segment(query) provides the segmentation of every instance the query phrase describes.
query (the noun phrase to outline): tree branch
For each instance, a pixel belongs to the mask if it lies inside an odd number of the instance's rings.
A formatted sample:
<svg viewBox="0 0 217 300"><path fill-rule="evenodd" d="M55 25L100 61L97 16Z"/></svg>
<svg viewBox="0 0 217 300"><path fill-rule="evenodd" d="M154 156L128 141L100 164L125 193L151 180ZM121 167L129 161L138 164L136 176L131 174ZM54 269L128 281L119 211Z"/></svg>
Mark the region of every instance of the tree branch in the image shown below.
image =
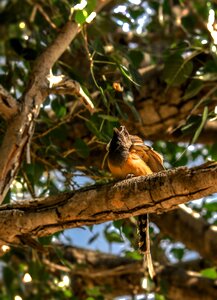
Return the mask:
<svg viewBox="0 0 217 300"><path fill-rule="evenodd" d="M190 249L198 252L201 256L211 260L215 263L217 263L217 255L216 257L217 249L217 226L210 226L205 220L200 217L198 213L191 211L191 209L186 207L185 209L181 208L176 210L171 213L164 214L161 216L153 215L151 219L160 228L162 232L168 235L178 241L183 243Z"/></svg>
<svg viewBox="0 0 217 300"><path fill-rule="evenodd" d="M71 42L78 32L79 29L77 23L68 22L63 28L54 41L38 58L35 62L33 68L29 83L22 98L22 103L19 114L17 114L9 124L0 149L0 203L3 201L13 179L16 174L20 164L21 157L26 145L30 142L31 137L34 131L34 122L39 113L41 104L45 99L45 95L42 88L46 86L45 79L53 65L62 54Z"/></svg>
<svg viewBox="0 0 217 300"><path fill-rule="evenodd" d="M37 237L49 235L67 228L96 224L108 221L126 218L146 213L161 213L175 208L182 203L209 195L217 191L217 163L208 163L198 167L189 169L187 168L179 168L162 172L148 176L143 176L121 181L117 183L98 186L88 187L75 192L65 193L41 199L37 199L33 201L22 201L18 203L5 205L0 208L0 241L8 243L19 243L20 236L28 235L33 237Z"/></svg>
<svg viewBox="0 0 217 300"><path fill-rule="evenodd" d="M46 90L48 94L67 95L65 94L76 96L81 100L90 112L94 112L94 107L93 103L89 97L87 96L78 82L63 75L58 76L54 76L50 74L47 78L49 82L49 88Z"/></svg>
<svg viewBox="0 0 217 300"><path fill-rule="evenodd" d="M0 85L0 113L5 120L10 120L12 116L16 115L18 112L18 105L16 100L4 89L2 85Z"/></svg>
<svg viewBox="0 0 217 300"><path fill-rule="evenodd" d="M145 294L148 292L142 288L141 280L144 276L144 268L142 260L138 261L127 257L122 257L107 253L98 252L93 250L55 244L46 249L47 253L38 253L40 261L48 267L49 273L61 276L62 272L67 273L71 279L72 289L78 299L86 299L86 286L96 286L100 288L100 292L104 295L105 299L112 299L119 296ZM215 300L216 296L215 292L216 288L216 284L215 280L208 279L201 276L199 272L208 266L205 263L198 260L185 262L180 262L176 264L163 266L155 265L157 275L156 279L149 292L161 292L169 297L168 299L182 300L201 299ZM24 259L23 250L17 249L10 254L16 258L16 262ZM193 266L196 267L197 272L193 272L194 269L188 269ZM24 252L27 256L25 262L29 257L29 252ZM205 294L204 298L200 297ZM19 255L21 251L23 255Z"/></svg>
<svg viewBox="0 0 217 300"><path fill-rule="evenodd" d="M144 269L142 261L138 261L125 257L120 257L113 255L79 248L69 247L65 247L63 252L66 259L72 262L78 262L79 264L76 269L76 266L71 273L71 276L76 275L82 277L84 287L91 283L94 286L111 286L111 300L116 296L143 294L147 292L141 287L141 280L144 275ZM162 287L162 292L167 295L168 299L179 300L190 300L205 299L212 300L216 299L216 291L217 285L215 281L201 276L199 272L202 269L198 267L197 261L191 261L187 263L183 262L169 266L156 266L157 276L156 280L157 286L152 290L155 291ZM198 272L189 271L189 264L194 266L196 262ZM82 269L81 265L85 265L86 266Z"/></svg>
<svg viewBox="0 0 217 300"><path fill-rule="evenodd" d="M31 138L34 132L34 123L39 113L41 104L42 104L46 97L46 93L44 89L46 86L46 78L50 70L54 64L70 44L80 30L79 24L68 21L59 33L51 45L47 47L41 55L35 60L29 82L22 98L22 104L20 108L20 113L15 116L11 115L11 122L10 122L4 137L0 150L0 203L2 203L15 176L19 168L21 161L21 157L27 145L30 145ZM99 11L112 0L99 0L97 4L96 11ZM27 151L27 158L30 156Z"/></svg>

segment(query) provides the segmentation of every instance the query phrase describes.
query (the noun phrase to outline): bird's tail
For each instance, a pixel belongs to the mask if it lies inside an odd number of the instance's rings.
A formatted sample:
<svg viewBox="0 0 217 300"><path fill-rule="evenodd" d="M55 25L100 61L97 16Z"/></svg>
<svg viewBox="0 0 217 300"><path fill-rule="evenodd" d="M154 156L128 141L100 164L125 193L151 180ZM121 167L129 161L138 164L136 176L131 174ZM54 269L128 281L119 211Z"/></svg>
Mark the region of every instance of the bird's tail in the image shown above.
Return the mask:
<svg viewBox="0 0 217 300"><path fill-rule="evenodd" d="M138 218L138 222L139 242L139 248L140 252L144 254L144 264L145 268L147 268L149 274L152 279L154 278L156 274L153 266L150 248L150 244L149 227L149 218L148 214L144 214L146 215L140 215Z"/></svg>

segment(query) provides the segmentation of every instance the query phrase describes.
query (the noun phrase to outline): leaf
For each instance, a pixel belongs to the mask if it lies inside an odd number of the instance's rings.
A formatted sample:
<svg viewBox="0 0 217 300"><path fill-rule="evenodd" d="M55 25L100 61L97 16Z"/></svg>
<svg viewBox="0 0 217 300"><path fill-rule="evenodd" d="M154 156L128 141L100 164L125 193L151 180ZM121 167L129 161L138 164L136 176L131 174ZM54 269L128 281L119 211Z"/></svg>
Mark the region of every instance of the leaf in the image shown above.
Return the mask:
<svg viewBox="0 0 217 300"><path fill-rule="evenodd" d="M87 3L87 7L86 7L89 13L93 12L95 10L97 2L96 0L88 0Z"/></svg>
<svg viewBox="0 0 217 300"><path fill-rule="evenodd" d="M132 20L128 17L122 13L115 13L113 14L114 18L115 18L120 21L124 23L132 24Z"/></svg>
<svg viewBox="0 0 217 300"><path fill-rule="evenodd" d="M123 94L123 98L124 102L130 109L133 114L133 115L135 119L135 120L140 122L141 121L141 117L139 113L135 107L134 103L133 102L133 94L132 96L131 92L127 92Z"/></svg>
<svg viewBox="0 0 217 300"><path fill-rule="evenodd" d="M156 294L155 295L155 300L166 300L165 296L164 295Z"/></svg>
<svg viewBox="0 0 217 300"><path fill-rule="evenodd" d="M137 251L126 251L125 253L126 257L127 257L131 258L135 260L139 260L140 261L143 255L141 254Z"/></svg>
<svg viewBox="0 0 217 300"><path fill-rule="evenodd" d="M86 291L88 295L88 296L97 297L95 296L100 296L101 294L100 287L96 286L95 287L89 288L86 289Z"/></svg>
<svg viewBox="0 0 217 300"><path fill-rule="evenodd" d="M183 257L185 253L185 249L183 248L173 248L172 250L171 248L171 253L173 253L174 257L178 259L179 260L181 260Z"/></svg>
<svg viewBox="0 0 217 300"><path fill-rule="evenodd" d="M118 64L118 66L123 76L133 83L137 86L140 86L138 83L133 80L132 76L129 71L126 67L120 64Z"/></svg>
<svg viewBox="0 0 217 300"><path fill-rule="evenodd" d="M105 237L109 243L115 242L116 243L123 243L123 240L121 236L115 231L107 231L107 229L104 233Z"/></svg>
<svg viewBox="0 0 217 300"><path fill-rule="evenodd" d="M4 267L3 271L3 275L4 283L6 287L8 292L10 292L11 291L12 293L11 286L11 285L13 281L16 276L14 272L11 268L6 266L7 267Z"/></svg>
<svg viewBox="0 0 217 300"><path fill-rule="evenodd" d="M173 85L178 86L185 82L187 80L191 73L193 69L193 65L191 61L189 61L189 59L184 60L181 55L177 54L173 54L166 59L163 74L163 78L168 85Z"/></svg>
<svg viewBox="0 0 217 300"><path fill-rule="evenodd" d="M209 152L213 160L217 160L217 143L214 143L211 147Z"/></svg>
<svg viewBox="0 0 217 300"><path fill-rule="evenodd" d="M209 268L205 269L200 272L202 276L207 278L215 280L216 278L217 280L217 273L216 268Z"/></svg>
<svg viewBox="0 0 217 300"><path fill-rule="evenodd" d="M103 119L106 120L110 121L111 122L118 122L119 120L117 117L103 114L99 114L98 116Z"/></svg>
<svg viewBox="0 0 217 300"><path fill-rule="evenodd" d="M145 13L144 8L140 5L136 6L135 4L135 6L131 7L128 8L128 11L131 17L135 20L141 16Z"/></svg>
<svg viewBox="0 0 217 300"><path fill-rule="evenodd" d="M205 203L203 207L206 209L208 210L206 211L213 212L215 213L217 210L217 202L211 202L209 203Z"/></svg>
<svg viewBox="0 0 217 300"><path fill-rule="evenodd" d="M60 99L55 99L51 102L51 106L57 117L60 118L64 117L66 114L66 108L63 103L62 105L59 100Z"/></svg>
<svg viewBox="0 0 217 300"><path fill-rule="evenodd" d="M198 127L192 139L191 144L194 144L197 140L207 120L208 114L208 107L206 106L205 105L204 109L201 122L200 126Z"/></svg>
<svg viewBox="0 0 217 300"><path fill-rule="evenodd" d="M123 224L123 220L116 220L114 221L113 222L113 226L118 229L120 230Z"/></svg>
<svg viewBox="0 0 217 300"><path fill-rule="evenodd" d="M88 16L88 12L84 9L85 10L77 10L75 14L75 22L81 25L84 24Z"/></svg>
<svg viewBox="0 0 217 300"><path fill-rule="evenodd" d="M104 136L102 134L98 129L96 125L92 120L88 120L87 122L86 120L86 125L87 127L95 136L101 140L104 140Z"/></svg>
<svg viewBox="0 0 217 300"><path fill-rule="evenodd" d="M190 84L188 86L185 92L183 99L186 100L191 98L198 94L203 87L203 85L201 81L196 79L195 79L193 80L192 80Z"/></svg>
<svg viewBox="0 0 217 300"><path fill-rule="evenodd" d="M96 241L100 234L99 233L98 231L97 233L96 233L89 239L87 243L89 244L87 245L89 245Z"/></svg>
<svg viewBox="0 0 217 300"><path fill-rule="evenodd" d="M138 50L131 50L128 55L129 55L130 60L131 60L133 65L137 68L138 68L143 60L144 56L143 52Z"/></svg>
<svg viewBox="0 0 217 300"><path fill-rule="evenodd" d="M77 152L77 154L83 158L87 158L89 155L90 151L88 145L83 141L85 140L80 139L76 139L74 143L74 146Z"/></svg>

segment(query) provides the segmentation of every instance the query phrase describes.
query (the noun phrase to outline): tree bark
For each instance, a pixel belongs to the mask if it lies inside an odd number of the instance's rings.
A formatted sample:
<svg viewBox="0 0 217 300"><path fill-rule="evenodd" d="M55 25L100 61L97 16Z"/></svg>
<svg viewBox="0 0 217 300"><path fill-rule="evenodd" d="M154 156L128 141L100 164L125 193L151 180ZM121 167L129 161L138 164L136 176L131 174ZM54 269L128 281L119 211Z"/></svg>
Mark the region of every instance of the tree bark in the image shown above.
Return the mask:
<svg viewBox="0 0 217 300"><path fill-rule="evenodd" d="M47 47L41 55L35 60L32 72L30 75L29 82L25 91L22 97L22 102L20 105L19 109L11 109L10 114L7 110L6 112L1 112L11 118L1 146L0 151L0 203L2 203L15 176L19 168L21 162L21 158L27 146L30 147L31 138L34 132L34 123L39 113L41 105L46 97L47 77L54 64L64 52L80 30L80 26L74 22L68 21L61 30L51 45ZM96 11L99 11L112 0L99 0L96 7ZM27 149L27 163L29 163L30 158L29 149ZM4 102L0 92L0 110L1 108L1 103Z"/></svg>
<svg viewBox="0 0 217 300"><path fill-rule="evenodd" d="M10 204L0 207L0 234L2 242L14 243L19 242L20 236L28 235L33 237L37 237L49 235L64 229L86 225L91 225L113 220L121 219L146 213L160 213L174 209L180 204L209 195L217 191L217 163L208 163L199 167L189 169L187 168L179 168L162 172L148 176L143 176L117 182L119 183L88 187L75 192L61 194L31 201L21 201L15 204Z"/></svg>
<svg viewBox="0 0 217 300"><path fill-rule="evenodd" d="M199 214L194 212L190 209L186 207L184 210L180 208L171 212L162 215L160 216L154 215L150 218L160 229L164 234L168 235L176 240L181 242L185 244L189 249L196 251L203 257L212 261L217 265L217 241L216 237L217 233L217 226L212 226L207 223L204 219L199 216Z"/></svg>
<svg viewBox="0 0 217 300"><path fill-rule="evenodd" d="M121 257L105 253L102 253L91 250L86 250L74 247L67 246L59 249L61 250L65 259L73 264L73 271L69 268L65 270L73 280L76 292L78 283L81 288L79 296L85 292L84 286L98 286L107 299L111 299L125 295L130 295L147 294L151 292L156 292L164 294L168 299L175 300L196 300L200 299L207 300L216 300L217 281L200 276L201 267L199 268L198 262L192 261L192 266L197 265L198 272L189 271L189 265L191 261L187 263L181 262L177 264L161 266L155 266L156 272L155 285L149 287L149 291L145 290L142 286L141 280L144 276L144 267L142 261L138 261L125 257ZM45 262L52 271L63 271L58 261L50 264L48 260Z"/></svg>

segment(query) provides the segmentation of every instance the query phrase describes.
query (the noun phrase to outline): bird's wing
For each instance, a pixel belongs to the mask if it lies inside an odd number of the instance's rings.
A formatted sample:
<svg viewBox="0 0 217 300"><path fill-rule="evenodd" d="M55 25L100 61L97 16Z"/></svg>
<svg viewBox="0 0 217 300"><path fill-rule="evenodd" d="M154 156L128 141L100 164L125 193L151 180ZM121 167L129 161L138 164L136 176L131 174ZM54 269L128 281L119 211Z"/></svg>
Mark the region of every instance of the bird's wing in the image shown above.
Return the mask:
<svg viewBox="0 0 217 300"><path fill-rule="evenodd" d="M144 160L151 170L153 172L158 172L162 170L164 170L163 161L163 157L157 152L150 147L144 144L144 143L140 137L132 135L130 137L132 142L132 145L131 149L136 151L137 154Z"/></svg>

